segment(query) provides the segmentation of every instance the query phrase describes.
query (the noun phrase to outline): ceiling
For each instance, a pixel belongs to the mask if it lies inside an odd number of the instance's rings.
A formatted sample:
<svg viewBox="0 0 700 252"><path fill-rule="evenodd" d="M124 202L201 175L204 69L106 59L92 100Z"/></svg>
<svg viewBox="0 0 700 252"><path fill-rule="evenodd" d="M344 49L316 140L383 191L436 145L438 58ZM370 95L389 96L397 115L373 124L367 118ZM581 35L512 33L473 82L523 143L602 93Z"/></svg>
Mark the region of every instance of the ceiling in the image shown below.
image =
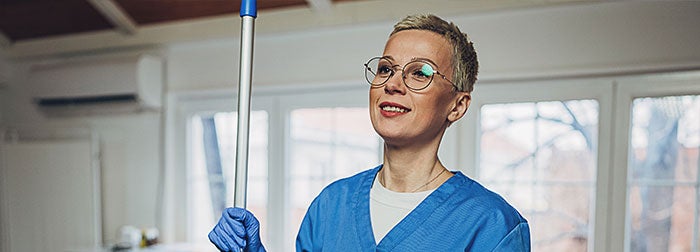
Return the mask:
<svg viewBox="0 0 700 252"><path fill-rule="evenodd" d="M240 0L0 0L0 59L26 59L54 55L70 55L102 51L131 50L198 41L212 41L235 38L238 34ZM590 4L615 0L257 0L259 16L255 21L255 34L286 34L303 31L363 24L392 23L412 13L431 13L445 17L450 17L501 11L553 7L560 5Z"/></svg>
<svg viewBox="0 0 700 252"><path fill-rule="evenodd" d="M10 43L63 35L70 35L88 32L107 30L118 30L123 33L134 33L140 26L177 21L192 20L201 18L234 14L239 12L241 1L237 0L0 0L0 40ZM259 0L256 5L259 11L296 7L319 8L328 7L336 2L347 2L359 0Z"/></svg>

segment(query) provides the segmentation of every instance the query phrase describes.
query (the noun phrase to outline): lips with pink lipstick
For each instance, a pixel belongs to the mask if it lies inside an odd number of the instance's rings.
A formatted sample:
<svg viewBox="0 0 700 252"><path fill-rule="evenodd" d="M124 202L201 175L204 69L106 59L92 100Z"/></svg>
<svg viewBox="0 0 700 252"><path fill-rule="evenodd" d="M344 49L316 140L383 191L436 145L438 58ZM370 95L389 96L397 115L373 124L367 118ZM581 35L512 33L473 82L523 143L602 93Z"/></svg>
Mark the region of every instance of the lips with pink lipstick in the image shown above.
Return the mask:
<svg viewBox="0 0 700 252"><path fill-rule="evenodd" d="M380 111L383 116L388 117L392 117L402 115L411 111L411 109L405 107L399 104L390 102L383 102L379 104Z"/></svg>

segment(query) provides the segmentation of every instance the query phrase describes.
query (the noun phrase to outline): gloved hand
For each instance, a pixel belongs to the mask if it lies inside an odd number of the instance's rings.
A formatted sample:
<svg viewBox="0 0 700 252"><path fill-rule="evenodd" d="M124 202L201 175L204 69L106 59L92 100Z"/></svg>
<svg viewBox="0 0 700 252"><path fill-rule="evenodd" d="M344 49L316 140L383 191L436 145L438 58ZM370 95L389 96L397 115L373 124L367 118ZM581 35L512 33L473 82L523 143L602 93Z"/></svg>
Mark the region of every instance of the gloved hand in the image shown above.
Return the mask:
<svg viewBox="0 0 700 252"><path fill-rule="evenodd" d="M240 252L241 249L247 252L267 252L261 242L259 234L259 222L251 212L241 208L225 208L220 219L208 236L211 242L221 251Z"/></svg>

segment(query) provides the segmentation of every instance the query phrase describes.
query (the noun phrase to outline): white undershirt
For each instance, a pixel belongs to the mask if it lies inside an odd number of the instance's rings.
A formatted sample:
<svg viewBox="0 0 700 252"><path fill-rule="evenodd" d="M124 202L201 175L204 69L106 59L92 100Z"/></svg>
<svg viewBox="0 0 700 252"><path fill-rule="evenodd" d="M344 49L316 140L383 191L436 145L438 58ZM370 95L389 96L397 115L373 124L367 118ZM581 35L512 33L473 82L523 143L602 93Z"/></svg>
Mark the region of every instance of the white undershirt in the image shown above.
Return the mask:
<svg viewBox="0 0 700 252"><path fill-rule="evenodd" d="M385 188L379 183L376 177L370 192L370 205L371 223L375 239L378 244L393 227L397 224L421 203L427 196L431 194L434 190L412 193L401 193L392 191Z"/></svg>

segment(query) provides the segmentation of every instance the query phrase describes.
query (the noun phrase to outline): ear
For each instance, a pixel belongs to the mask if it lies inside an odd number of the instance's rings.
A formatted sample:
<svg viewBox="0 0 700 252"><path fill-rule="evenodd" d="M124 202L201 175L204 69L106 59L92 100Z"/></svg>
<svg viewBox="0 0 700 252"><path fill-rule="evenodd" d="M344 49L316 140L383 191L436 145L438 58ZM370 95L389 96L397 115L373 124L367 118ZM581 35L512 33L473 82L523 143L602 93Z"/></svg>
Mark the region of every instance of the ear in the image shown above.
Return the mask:
<svg viewBox="0 0 700 252"><path fill-rule="evenodd" d="M447 119L450 124L454 123L465 115L467 111L471 101L471 97L469 92L459 92L455 97L454 103L452 109L448 115Z"/></svg>

